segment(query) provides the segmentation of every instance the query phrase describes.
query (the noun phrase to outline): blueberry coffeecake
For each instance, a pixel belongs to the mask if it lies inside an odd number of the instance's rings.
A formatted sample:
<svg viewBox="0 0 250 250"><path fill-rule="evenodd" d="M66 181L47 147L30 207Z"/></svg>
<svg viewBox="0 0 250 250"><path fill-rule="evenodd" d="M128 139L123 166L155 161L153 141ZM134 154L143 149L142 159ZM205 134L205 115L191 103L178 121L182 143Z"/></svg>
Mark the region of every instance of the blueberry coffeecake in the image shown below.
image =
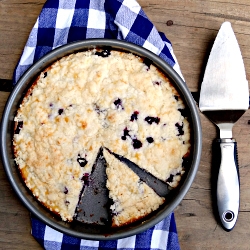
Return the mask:
<svg viewBox="0 0 250 250"><path fill-rule="evenodd" d="M190 127L186 114L183 100L168 78L149 61L129 53L112 50L100 50L95 49L64 56L40 74L27 93L20 106L14 119L15 123L15 132L13 140L15 159L24 181L35 197L48 208L66 221L73 221L80 194L85 186L100 148L104 147L128 159L173 187L177 186L180 179L185 170L183 164L190 154ZM138 182L138 177L133 176L134 185L150 194L147 198L149 206L146 212L139 215L128 214L133 221L134 216L138 218L156 209L163 200L142 183ZM117 173L117 181L121 170L125 179L133 173L116 160L112 160L112 167L107 168L108 175L107 184L110 191L110 196L114 198L113 185L123 188L109 178ZM114 224L118 227L120 219L115 219ZM141 196L138 196L138 202L141 202ZM119 205L124 202L119 198Z"/></svg>

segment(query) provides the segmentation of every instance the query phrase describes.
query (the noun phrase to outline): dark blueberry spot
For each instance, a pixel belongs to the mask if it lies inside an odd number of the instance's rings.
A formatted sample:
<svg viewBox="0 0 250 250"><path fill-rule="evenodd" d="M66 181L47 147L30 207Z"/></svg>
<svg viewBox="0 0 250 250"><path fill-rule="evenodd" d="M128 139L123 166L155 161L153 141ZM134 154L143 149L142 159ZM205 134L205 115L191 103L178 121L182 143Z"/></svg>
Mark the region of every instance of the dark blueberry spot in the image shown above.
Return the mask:
<svg viewBox="0 0 250 250"><path fill-rule="evenodd" d="M19 121L16 128L15 133L15 134L19 134L21 129L23 128L23 121Z"/></svg>
<svg viewBox="0 0 250 250"><path fill-rule="evenodd" d="M67 194L68 192L68 190L66 186L64 189L64 193Z"/></svg>
<svg viewBox="0 0 250 250"><path fill-rule="evenodd" d="M58 112L59 116L60 115L62 114L64 110L63 109L59 109Z"/></svg>
<svg viewBox="0 0 250 250"><path fill-rule="evenodd" d="M97 112L98 116L101 112L100 107L96 104L94 104L94 110Z"/></svg>
<svg viewBox="0 0 250 250"><path fill-rule="evenodd" d="M84 183L84 185L89 186L90 178L89 179L89 174L87 173L85 173L82 178L82 180Z"/></svg>
<svg viewBox="0 0 250 250"><path fill-rule="evenodd" d="M47 72L44 72L44 78L48 77L47 76Z"/></svg>
<svg viewBox="0 0 250 250"><path fill-rule="evenodd" d="M136 149L143 147L142 146L142 145L141 141L137 139L133 139L133 144L132 144L135 150Z"/></svg>
<svg viewBox="0 0 250 250"><path fill-rule="evenodd" d="M111 210L110 212L112 217L115 216L120 215L118 214L122 213L114 210Z"/></svg>
<svg viewBox="0 0 250 250"><path fill-rule="evenodd" d="M111 211L111 216L114 217L112 216L117 216L119 213L115 211Z"/></svg>
<svg viewBox="0 0 250 250"><path fill-rule="evenodd" d="M183 157L182 160L183 160L182 163L182 167L187 168L189 166L190 162L190 158L188 157Z"/></svg>
<svg viewBox="0 0 250 250"><path fill-rule="evenodd" d="M77 160L77 161L81 167L83 167L89 162L84 158L80 157L80 155L78 155Z"/></svg>
<svg viewBox="0 0 250 250"><path fill-rule="evenodd" d="M150 59L146 58L145 57L143 62L148 68L149 70L151 63L152 65L152 61Z"/></svg>
<svg viewBox="0 0 250 250"><path fill-rule="evenodd" d="M187 109L178 109L183 117L188 117L189 115L189 110Z"/></svg>
<svg viewBox="0 0 250 250"><path fill-rule="evenodd" d="M100 221L106 225L109 225L109 220L105 218L101 217L100 216Z"/></svg>
<svg viewBox="0 0 250 250"><path fill-rule="evenodd" d="M161 85L161 82L159 81L154 81L153 84L155 85L159 85L157 86Z"/></svg>
<svg viewBox="0 0 250 250"><path fill-rule="evenodd" d="M122 102L120 98L116 99L114 102L114 104L118 110L120 108L123 109Z"/></svg>
<svg viewBox="0 0 250 250"><path fill-rule="evenodd" d="M179 97L176 95L174 95L174 97L178 102Z"/></svg>
<svg viewBox="0 0 250 250"><path fill-rule="evenodd" d="M116 106L121 105L121 101L118 97L118 99L114 101L114 103Z"/></svg>
<svg viewBox="0 0 250 250"><path fill-rule="evenodd" d="M106 113L106 109L101 109L99 105L95 103L93 106L94 110L96 111L99 116L101 113L104 114Z"/></svg>
<svg viewBox="0 0 250 250"><path fill-rule="evenodd" d="M175 124L175 125L177 128L179 133L178 136L183 135L184 134L183 127L183 122L181 125L178 123Z"/></svg>
<svg viewBox="0 0 250 250"><path fill-rule="evenodd" d="M123 131L123 136L121 138L122 140L126 140L126 137L131 135L129 135L129 129L128 131L127 126Z"/></svg>
<svg viewBox="0 0 250 250"><path fill-rule="evenodd" d="M111 49L107 48L102 51L100 52L98 51L94 54L102 57L108 57L110 54L110 50Z"/></svg>
<svg viewBox="0 0 250 250"><path fill-rule="evenodd" d="M153 143L154 141L155 140L151 137L147 137L146 139L148 142L149 143Z"/></svg>
<svg viewBox="0 0 250 250"><path fill-rule="evenodd" d="M138 119L138 116L139 112L138 111L134 111L134 112L131 116L130 122L131 121L133 121Z"/></svg>
<svg viewBox="0 0 250 250"><path fill-rule="evenodd" d="M174 175L171 174L169 178L168 178L166 182L172 182L173 180Z"/></svg>
<svg viewBox="0 0 250 250"><path fill-rule="evenodd" d="M99 51L95 52L95 55L102 56L102 52L97 52Z"/></svg>
<svg viewBox="0 0 250 250"><path fill-rule="evenodd" d="M51 104L50 102L49 107L53 108L54 104L52 102Z"/></svg>
<svg viewBox="0 0 250 250"><path fill-rule="evenodd" d="M161 118L155 117L151 117L149 116L145 118L145 121L149 123L151 125L154 121L157 125L159 123L160 119Z"/></svg>

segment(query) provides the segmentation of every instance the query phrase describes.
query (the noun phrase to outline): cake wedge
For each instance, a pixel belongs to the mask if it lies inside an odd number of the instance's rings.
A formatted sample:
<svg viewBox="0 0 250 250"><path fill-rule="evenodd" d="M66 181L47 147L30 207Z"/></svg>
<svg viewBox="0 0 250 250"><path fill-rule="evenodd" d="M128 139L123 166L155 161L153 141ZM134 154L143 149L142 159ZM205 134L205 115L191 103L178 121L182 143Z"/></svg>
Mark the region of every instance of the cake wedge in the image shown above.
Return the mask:
<svg viewBox="0 0 250 250"><path fill-rule="evenodd" d="M164 202L165 198L158 196L153 189L143 182L140 179L130 168L116 158L104 148L103 154L107 164L106 172L107 176L107 187L109 190L109 197L113 202L110 208L112 215L112 227L117 227L132 223L137 220L144 217L153 211L157 210Z"/></svg>

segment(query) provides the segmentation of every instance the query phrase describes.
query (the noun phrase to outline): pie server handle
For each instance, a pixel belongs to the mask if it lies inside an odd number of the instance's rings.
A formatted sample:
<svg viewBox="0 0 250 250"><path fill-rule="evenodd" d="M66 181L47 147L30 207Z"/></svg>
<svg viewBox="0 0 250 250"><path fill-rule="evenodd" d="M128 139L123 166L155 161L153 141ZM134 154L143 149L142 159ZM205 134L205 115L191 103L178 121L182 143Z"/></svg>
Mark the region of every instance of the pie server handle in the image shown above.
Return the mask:
<svg viewBox="0 0 250 250"><path fill-rule="evenodd" d="M237 146L237 142L233 139L219 139L217 143L219 143L220 153L220 165L218 174L217 185L217 191L216 189L217 197L217 204L219 216L221 221L222 225L226 231L232 230L236 222L238 216L239 206L239 194L240 190L239 175L238 167Z"/></svg>

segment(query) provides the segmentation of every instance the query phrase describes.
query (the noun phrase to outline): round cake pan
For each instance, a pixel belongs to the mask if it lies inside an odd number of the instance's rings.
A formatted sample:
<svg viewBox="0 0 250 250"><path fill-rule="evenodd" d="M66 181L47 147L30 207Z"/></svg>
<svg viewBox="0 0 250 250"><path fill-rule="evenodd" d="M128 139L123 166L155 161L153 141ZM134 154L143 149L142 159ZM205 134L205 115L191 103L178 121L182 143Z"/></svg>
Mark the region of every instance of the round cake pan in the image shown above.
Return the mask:
<svg viewBox="0 0 250 250"><path fill-rule="evenodd" d="M106 39L87 39L89 40L80 41L68 44L55 49L43 57L27 70L21 78L10 95L5 107L2 119L1 128L1 154L4 167L8 178L15 192L30 212L36 216L46 224L59 231L73 236L91 240L106 240L117 239L127 237L144 231L155 225L169 215L183 199L190 187L195 177L199 165L202 145L202 135L199 114L195 103L190 92L181 77L164 61L160 57L145 49L134 44L118 40ZM13 120L19 104L28 86L37 76L44 69L60 58L66 55L77 52L95 48L104 48L108 46L112 49L114 49L132 53L151 60L155 66L162 70L165 74L172 82L183 97L186 104L190 111L190 121L192 129L192 153L190 166L186 171L179 186L171 192L167 200L162 207L142 220L124 227L114 229L96 225L89 225L78 222L64 222L55 216L50 212L33 197L31 193L26 187L20 176L16 165L15 165L12 148L13 126Z"/></svg>

